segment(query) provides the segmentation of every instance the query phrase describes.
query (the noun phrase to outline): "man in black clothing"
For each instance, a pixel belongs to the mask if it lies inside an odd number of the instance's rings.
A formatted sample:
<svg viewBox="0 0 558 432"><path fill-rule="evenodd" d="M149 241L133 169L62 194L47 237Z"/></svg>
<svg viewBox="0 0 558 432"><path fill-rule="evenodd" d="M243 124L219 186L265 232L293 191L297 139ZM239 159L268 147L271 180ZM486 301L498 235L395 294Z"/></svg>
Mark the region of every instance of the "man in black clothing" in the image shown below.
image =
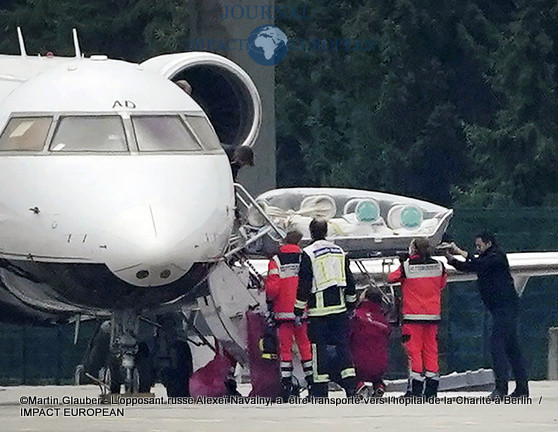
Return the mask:
<svg viewBox="0 0 558 432"><path fill-rule="evenodd" d="M246 146L240 146L234 147L230 145L225 144L221 144L227 155L229 159L233 177L233 181L236 182L238 174L241 168L248 166L254 166L254 155L253 151L250 147Z"/></svg>
<svg viewBox="0 0 558 432"><path fill-rule="evenodd" d="M254 166L254 154L252 149L247 146L239 146L235 147L228 144L221 143L221 145L229 159L233 180L236 184L239 171L246 166ZM235 194L235 231L242 224L240 211L238 207L238 200Z"/></svg>
<svg viewBox="0 0 558 432"><path fill-rule="evenodd" d="M529 396L527 375L517 335L517 322L519 298L514 286L506 254L498 248L494 234L485 231L475 237L476 249L479 254L475 258L452 243L446 254L449 264L461 271L473 271L477 273L477 280L479 292L484 303L491 313L493 320L491 343L491 352L496 386L490 397L494 399L500 399L508 394L508 360L511 365L516 383L516 388L510 396L515 397ZM454 258L450 253L460 255L467 259L463 262Z"/></svg>
<svg viewBox="0 0 558 432"><path fill-rule="evenodd" d="M356 373L350 354L348 320L348 310L353 310L357 300L354 278L349 267L349 261L343 249L326 239L328 225L326 220L313 219L310 224L310 231L313 242L302 250L299 272L299 281L294 312L296 317L294 322L299 323L306 308L308 316L308 335L312 345L313 383L310 388L310 397L327 397L329 379L339 382L349 398L355 396L356 386Z"/></svg>

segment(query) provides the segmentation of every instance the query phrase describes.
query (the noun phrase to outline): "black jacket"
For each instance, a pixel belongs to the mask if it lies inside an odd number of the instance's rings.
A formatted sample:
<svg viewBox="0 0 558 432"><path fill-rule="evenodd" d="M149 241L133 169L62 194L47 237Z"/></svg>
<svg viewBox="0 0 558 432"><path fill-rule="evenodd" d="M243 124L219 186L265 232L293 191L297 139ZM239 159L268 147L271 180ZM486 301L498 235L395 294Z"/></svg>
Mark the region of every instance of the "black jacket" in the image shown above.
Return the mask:
<svg viewBox="0 0 558 432"><path fill-rule="evenodd" d="M229 144L220 143L225 152L229 160L231 169L232 171L233 181L237 183L237 178L239 170L242 168L240 164L239 163L234 161L234 157L235 147Z"/></svg>
<svg viewBox="0 0 558 432"><path fill-rule="evenodd" d="M482 300L489 310L517 305L518 301L518 297L510 271L509 265L506 254L500 250L496 246L492 246L483 253L477 257L471 257L470 253L465 262L454 259L448 260L448 263L461 271L473 271L477 273L477 281L478 287Z"/></svg>

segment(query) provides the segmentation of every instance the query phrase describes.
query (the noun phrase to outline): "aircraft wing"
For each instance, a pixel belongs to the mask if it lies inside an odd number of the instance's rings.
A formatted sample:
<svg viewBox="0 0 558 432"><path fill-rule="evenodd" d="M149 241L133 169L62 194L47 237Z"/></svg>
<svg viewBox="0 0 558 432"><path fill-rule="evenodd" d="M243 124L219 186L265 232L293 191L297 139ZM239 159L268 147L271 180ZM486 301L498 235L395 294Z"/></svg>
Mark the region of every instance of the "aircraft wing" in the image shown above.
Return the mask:
<svg viewBox="0 0 558 432"><path fill-rule="evenodd" d="M516 289L521 296L530 277L535 276L547 276L558 275L558 252L527 252L525 253L513 253L507 254L511 272L513 277ZM449 282L476 280L476 274L459 272L445 262L445 258L443 260L448 270Z"/></svg>
<svg viewBox="0 0 558 432"><path fill-rule="evenodd" d="M529 278L535 276L547 276L558 275L558 252L530 252L526 253L513 253L507 254L511 272L515 282L516 288L521 296ZM382 285L387 283L387 275L399 267L399 259L396 257L385 257L383 258L358 259L351 261L351 269L353 273L358 279L362 279L367 273L377 284ZM445 257L434 257L443 262L446 267L448 274L448 282L459 282L477 280L476 273L466 273L457 271L455 268L447 264ZM264 276L267 272L267 260L250 260L250 262L258 272Z"/></svg>

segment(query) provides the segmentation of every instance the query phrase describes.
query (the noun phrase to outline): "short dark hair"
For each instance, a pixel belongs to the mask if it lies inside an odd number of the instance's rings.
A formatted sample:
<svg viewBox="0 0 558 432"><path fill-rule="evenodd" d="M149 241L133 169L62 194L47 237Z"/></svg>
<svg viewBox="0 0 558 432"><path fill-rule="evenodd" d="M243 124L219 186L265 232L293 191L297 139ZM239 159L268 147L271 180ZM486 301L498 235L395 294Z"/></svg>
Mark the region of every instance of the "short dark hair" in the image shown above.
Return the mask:
<svg viewBox="0 0 558 432"><path fill-rule="evenodd" d="M428 240L424 238L415 238L416 239L412 240L413 243L415 248L418 254L419 255L424 258L428 258L430 257L432 253L432 249L431 248Z"/></svg>
<svg viewBox="0 0 558 432"><path fill-rule="evenodd" d="M375 303L382 304L383 298L381 291L377 288L373 287L369 287L365 292L365 298L370 301Z"/></svg>
<svg viewBox="0 0 558 432"><path fill-rule="evenodd" d="M284 244L289 244L298 245L300 242L303 236L301 232L297 230L291 230L293 231L288 231L284 240Z"/></svg>
<svg viewBox="0 0 558 432"><path fill-rule="evenodd" d="M243 165L247 165L254 166L254 154L251 148L247 146L241 145L236 148L234 152L234 156L233 158L234 162L240 163Z"/></svg>
<svg viewBox="0 0 558 432"><path fill-rule="evenodd" d="M492 232L485 230L475 236L475 239L479 238L485 243L491 242L493 244L492 245L496 246L497 244L495 235Z"/></svg>
<svg viewBox="0 0 558 432"><path fill-rule="evenodd" d="M309 228L312 239L315 240L325 239L327 235L328 228L328 224L326 220L314 218L310 223Z"/></svg>

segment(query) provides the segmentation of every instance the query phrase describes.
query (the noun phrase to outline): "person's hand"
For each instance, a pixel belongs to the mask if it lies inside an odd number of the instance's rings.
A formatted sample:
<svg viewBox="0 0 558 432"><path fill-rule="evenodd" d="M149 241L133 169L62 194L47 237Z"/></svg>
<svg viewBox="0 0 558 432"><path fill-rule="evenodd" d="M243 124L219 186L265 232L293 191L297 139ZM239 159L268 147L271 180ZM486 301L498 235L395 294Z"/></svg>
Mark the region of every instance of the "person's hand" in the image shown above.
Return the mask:
<svg viewBox="0 0 558 432"><path fill-rule="evenodd" d="M448 261L455 258L453 256L449 249L444 249L444 255Z"/></svg>
<svg viewBox="0 0 558 432"><path fill-rule="evenodd" d="M402 252L398 254L398 258L400 262L401 263L402 263L408 259L409 259L410 256L408 252Z"/></svg>
<svg viewBox="0 0 558 432"><path fill-rule="evenodd" d="M298 315L295 315L295 319L294 321L296 326L298 327L302 326L302 317Z"/></svg>
<svg viewBox="0 0 558 432"><path fill-rule="evenodd" d="M457 254L467 258L468 254L468 252L464 251L457 246L453 241L450 245L451 252L454 254Z"/></svg>

